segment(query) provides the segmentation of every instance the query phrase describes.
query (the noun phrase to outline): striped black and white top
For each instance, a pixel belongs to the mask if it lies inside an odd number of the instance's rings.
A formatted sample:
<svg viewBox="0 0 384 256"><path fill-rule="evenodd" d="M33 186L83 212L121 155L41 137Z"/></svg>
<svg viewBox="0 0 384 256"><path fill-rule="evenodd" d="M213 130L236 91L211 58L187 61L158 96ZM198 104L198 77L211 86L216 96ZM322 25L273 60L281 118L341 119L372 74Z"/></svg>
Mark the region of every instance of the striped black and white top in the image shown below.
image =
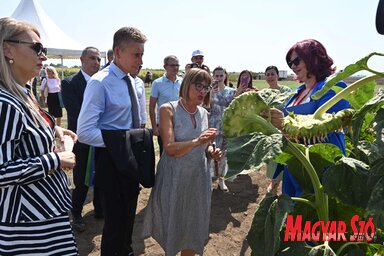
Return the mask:
<svg viewBox="0 0 384 256"><path fill-rule="evenodd" d="M64 171L58 170L49 175L48 170L58 169L60 161L58 155L54 151L54 137L55 129L36 124L37 118L32 117L38 113L31 114L27 107L14 97L4 90L0 89L0 223L16 223L45 220L66 214L71 209L71 196L69 188L69 181Z"/></svg>

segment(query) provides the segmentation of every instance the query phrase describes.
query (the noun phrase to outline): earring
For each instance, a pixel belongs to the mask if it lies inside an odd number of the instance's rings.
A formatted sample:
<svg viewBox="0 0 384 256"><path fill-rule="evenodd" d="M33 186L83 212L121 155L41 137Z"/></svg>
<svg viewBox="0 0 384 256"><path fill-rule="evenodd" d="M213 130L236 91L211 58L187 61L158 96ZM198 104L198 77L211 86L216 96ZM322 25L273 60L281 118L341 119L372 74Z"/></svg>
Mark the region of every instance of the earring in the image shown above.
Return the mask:
<svg viewBox="0 0 384 256"><path fill-rule="evenodd" d="M13 64L15 62L13 61L15 60L11 59L9 61L10 64Z"/></svg>

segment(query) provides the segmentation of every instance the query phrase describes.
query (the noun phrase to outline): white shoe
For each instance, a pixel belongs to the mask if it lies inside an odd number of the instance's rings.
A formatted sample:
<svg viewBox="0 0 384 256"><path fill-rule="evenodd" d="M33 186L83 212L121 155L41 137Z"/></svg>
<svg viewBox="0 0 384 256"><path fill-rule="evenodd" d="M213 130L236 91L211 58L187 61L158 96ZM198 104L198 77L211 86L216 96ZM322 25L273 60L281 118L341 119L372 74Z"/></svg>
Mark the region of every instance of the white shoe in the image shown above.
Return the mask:
<svg viewBox="0 0 384 256"><path fill-rule="evenodd" d="M224 181L224 179L220 178L219 181L219 186L220 190L224 191L228 191L228 187L226 185Z"/></svg>

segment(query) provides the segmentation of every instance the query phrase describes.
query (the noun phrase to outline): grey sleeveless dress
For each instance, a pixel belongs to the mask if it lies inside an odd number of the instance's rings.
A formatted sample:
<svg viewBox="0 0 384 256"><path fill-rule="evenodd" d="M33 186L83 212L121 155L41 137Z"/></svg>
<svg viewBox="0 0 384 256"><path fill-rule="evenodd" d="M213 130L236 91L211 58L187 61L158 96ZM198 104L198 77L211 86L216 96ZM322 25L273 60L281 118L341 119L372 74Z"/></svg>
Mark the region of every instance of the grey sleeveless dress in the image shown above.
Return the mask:
<svg viewBox="0 0 384 256"><path fill-rule="evenodd" d="M211 201L211 180L209 171L207 167L207 161L205 153L207 144L195 148L184 156L180 157L172 157L167 155L164 151L158 164L155 185L152 190L146 210L144 222L143 233L145 237L152 236L161 246L167 255L176 255L180 250L187 249L191 249L202 255L205 243L208 237ZM208 115L206 110L202 107L198 107L198 111L195 115L197 127L193 127L190 115L176 101L171 103L174 109L174 133L176 142L192 140L200 135L202 131L208 129Z"/></svg>

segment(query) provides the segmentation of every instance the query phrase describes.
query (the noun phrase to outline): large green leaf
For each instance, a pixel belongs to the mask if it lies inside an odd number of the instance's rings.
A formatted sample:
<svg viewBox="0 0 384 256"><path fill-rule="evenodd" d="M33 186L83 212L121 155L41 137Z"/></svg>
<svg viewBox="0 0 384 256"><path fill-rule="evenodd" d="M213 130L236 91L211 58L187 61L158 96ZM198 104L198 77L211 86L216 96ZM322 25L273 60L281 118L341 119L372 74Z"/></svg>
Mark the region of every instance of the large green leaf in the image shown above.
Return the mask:
<svg viewBox="0 0 384 256"><path fill-rule="evenodd" d="M360 109L356 112L353 118L352 123L352 134L351 139L352 143L356 146L360 137L360 134L363 122L364 121L367 114L377 112L384 104L384 94L380 93L370 100Z"/></svg>
<svg viewBox="0 0 384 256"><path fill-rule="evenodd" d="M277 252L280 247L280 231L281 231L286 219L287 213L292 212L294 205L292 199L285 195L281 195L277 200L273 201L269 209L268 214L265 221L265 255L273 255Z"/></svg>
<svg viewBox="0 0 384 256"><path fill-rule="evenodd" d="M384 244L381 246L380 246L376 254L372 255L375 256L383 256L384 254Z"/></svg>
<svg viewBox="0 0 384 256"><path fill-rule="evenodd" d="M264 163L267 163L273 159L277 155L281 153L281 149L283 146L282 134L274 134L267 136L261 133L253 133L246 135L242 136L228 139L227 159L228 159L229 170L226 176L226 178L232 177L241 173L244 174L260 169Z"/></svg>
<svg viewBox="0 0 384 256"><path fill-rule="evenodd" d="M371 215L374 219L375 225L379 227L384 231L384 157L377 160L371 164L371 170L370 175L368 179L367 185L371 190L370 197L367 206L367 214Z"/></svg>
<svg viewBox="0 0 384 256"><path fill-rule="evenodd" d="M361 108L365 103L374 97L376 82L370 82L365 84L365 85L360 87L350 94L349 93L345 99L350 103L353 108L357 110Z"/></svg>
<svg viewBox="0 0 384 256"><path fill-rule="evenodd" d="M344 247L344 250L340 251L338 255L339 256L383 256L384 251L380 248L384 247L379 244L365 243L351 243L346 247Z"/></svg>
<svg viewBox="0 0 384 256"><path fill-rule="evenodd" d="M358 160L351 158L344 157L338 161L335 166L333 166L324 172L322 181L324 188L325 192L330 195L337 198L346 204L350 204L365 209L370 195L369 190L367 187L367 183L369 174L369 166L362 162Z"/></svg>
<svg viewBox="0 0 384 256"><path fill-rule="evenodd" d="M274 255L280 249L280 232L285 221L287 214L293 210L294 204L291 198L285 195L278 196L280 197L272 196L266 196L260 203L260 205L256 212L249 232L247 236L247 240L252 250L252 255L257 256Z"/></svg>
<svg viewBox="0 0 384 256"><path fill-rule="evenodd" d="M384 177L381 177L375 185L372 190L372 192L367 205L367 214L369 214L373 219L373 224L374 222L376 228L380 228L383 233L384 229Z"/></svg>
<svg viewBox="0 0 384 256"><path fill-rule="evenodd" d="M310 178L306 171L304 167L301 163L291 152L285 150L275 158L275 162L285 165L288 165L289 169L289 171L296 179L300 185L304 192L311 192L313 188ZM300 144L294 144L301 152L305 152L305 146Z"/></svg>
<svg viewBox="0 0 384 256"><path fill-rule="evenodd" d="M347 206L343 207L338 206L330 207L330 215L338 219L348 221L349 217L347 212L343 213L343 208L348 211L363 217L371 216L376 227L380 227L384 231L384 158L378 160L372 164L370 168L364 163L352 158L344 158L338 162L336 166L326 171L323 177L323 183L325 192L343 202ZM354 206L360 208L360 210L356 208L352 210L346 209Z"/></svg>
<svg viewBox="0 0 384 256"><path fill-rule="evenodd" d="M364 140L360 140L354 150L354 153L357 155L351 155L350 157L354 156L356 157L358 156L360 161L362 161L366 163L369 163L373 161L378 156L373 155L372 153L373 153L372 149L374 148L374 144L371 142Z"/></svg>
<svg viewBox="0 0 384 256"><path fill-rule="evenodd" d="M376 160L377 159L384 157L384 109L380 109L377 113L374 119L375 127L374 125L374 130L376 135L376 139L372 144L371 150L369 156L370 161L372 162Z"/></svg>
<svg viewBox="0 0 384 256"><path fill-rule="evenodd" d="M282 93L278 90L274 89L266 88L261 90L260 90L257 92L267 105L269 108L274 107L280 109L284 106L285 102L287 101L289 97L291 97L294 92L290 92Z"/></svg>
<svg viewBox="0 0 384 256"><path fill-rule="evenodd" d="M368 178L367 186L371 188L373 188L379 180L380 179L384 177L384 155L383 157L378 159L374 162L370 164L370 174Z"/></svg>
<svg viewBox="0 0 384 256"><path fill-rule="evenodd" d="M323 173L325 169L336 163L336 161L343 157L343 153L342 152L336 145L327 143L321 143L310 146L309 151L310 160L315 169L320 180L322 179Z"/></svg>
<svg viewBox="0 0 384 256"><path fill-rule="evenodd" d="M290 256L294 255L299 256L307 256L309 252L312 249L304 242L285 242L284 245L284 250L282 250L277 254L275 255L282 256Z"/></svg>

